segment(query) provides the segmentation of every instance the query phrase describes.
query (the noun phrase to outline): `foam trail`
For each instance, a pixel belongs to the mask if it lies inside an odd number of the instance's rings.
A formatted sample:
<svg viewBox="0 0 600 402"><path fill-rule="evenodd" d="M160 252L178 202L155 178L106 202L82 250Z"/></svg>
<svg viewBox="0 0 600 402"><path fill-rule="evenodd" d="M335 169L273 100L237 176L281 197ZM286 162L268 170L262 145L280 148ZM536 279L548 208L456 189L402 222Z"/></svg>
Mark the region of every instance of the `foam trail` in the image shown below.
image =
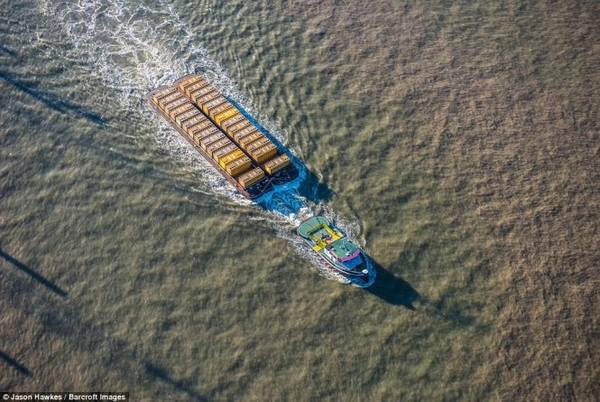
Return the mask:
<svg viewBox="0 0 600 402"><path fill-rule="evenodd" d="M211 193L220 195L237 205L250 206L251 202L243 197L225 180L182 138L172 130L170 126L155 115L146 104L145 94L151 89L171 82L183 75L201 71L262 131L280 145L287 144L287 133L270 120L262 118L260 124L253 116L261 116L222 67L209 56L193 34L194 30L184 21L169 2L159 1L151 5L123 0L82 0L62 3L43 0L39 3L39 11L59 25L73 46L62 55L66 59L94 66L93 76L112 90L104 92L109 99L99 100L113 104L118 100L119 111L130 121L149 133L162 148L186 161L192 166L200 181L197 191L205 193L207 188ZM307 169L292 152L292 161L299 171L298 178L288 183L275 187L274 191L258 199L257 203L264 208L264 217L275 230L278 236L285 239L325 277L345 283L349 282L346 278L325 266L294 231L301 221L320 212L333 221L350 235L357 234L357 225L346 220L324 205L316 205L300 195L299 188L308 175ZM148 128L148 122L154 122L153 127Z"/></svg>

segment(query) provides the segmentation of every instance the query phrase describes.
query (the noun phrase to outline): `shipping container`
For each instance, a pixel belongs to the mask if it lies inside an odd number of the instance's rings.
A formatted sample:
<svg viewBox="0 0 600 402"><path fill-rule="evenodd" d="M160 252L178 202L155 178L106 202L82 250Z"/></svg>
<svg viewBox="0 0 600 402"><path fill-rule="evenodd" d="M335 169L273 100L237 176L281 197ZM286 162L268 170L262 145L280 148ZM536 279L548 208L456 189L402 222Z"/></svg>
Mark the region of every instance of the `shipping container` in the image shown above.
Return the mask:
<svg viewBox="0 0 600 402"><path fill-rule="evenodd" d="M245 119L229 127L226 131L230 136L233 136L236 132L245 128L252 125L251 124L249 120Z"/></svg>
<svg viewBox="0 0 600 402"><path fill-rule="evenodd" d="M239 111L234 107L231 108L214 116L214 121L219 125L220 125L226 120L228 120L233 117L239 114ZM223 127L224 129L227 127Z"/></svg>
<svg viewBox="0 0 600 402"><path fill-rule="evenodd" d="M244 137L239 140L239 143L242 148L244 148L249 144L261 138L265 138L263 135L258 132L254 132L254 133L248 135Z"/></svg>
<svg viewBox="0 0 600 402"><path fill-rule="evenodd" d="M254 126L249 126L239 131L238 131L233 135L233 139L237 142L239 143L243 138L254 133L258 133Z"/></svg>
<svg viewBox="0 0 600 402"><path fill-rule="evenodd" d="M183 96L182 97L168 103L168 104L164 105L163 110L167 115L172 111L180 106L185 105L183 104L189 103L189 99L187 97Z"/></svg>
<svg viewBox="0 0 600 402"><path fill-rule="evenodd" d="M265 174L261 168L257 167L243 174L237 178L238 182L245 188L247 188L256 183L264 178Z"/></svg>
<svg viewBox="0 0 600 402"><path fill-rule="evenodd" d="M206 122L201 122L186 130L187 134L194 139L197 135L205 130L209 129L213 129L213 131L218 131L217 127L213 125L211 121L204 121Z"/></svg>
<svg viewBox="0 0 600 402"><path fill-rule="evenodd" d="M230 142L230 144L221 148L216 151L213 152L212 156L214 160L220 163L222 159L237 151L239 151L239 148L234 144Z"/></svg>
<svg viewBox="0 0 600 402"><path fill-rule="evenodd" d="M172 108L167 110L169 116L174 120L176 116L180 114L188 111L195 107L193 105L188 99L187 103L184 103L177 107Z"/></svg>
<svg viewBox="0 0 600 402"><path fill-rule="evenodd" d="M156 105L160 105L160 101L166 97L171 95L175 93L179 93L180 91L176 88L178 87L168 87L158 92L153 95L152 99Z"/></svg>
<svg viewBox="0 0 600 402"><path fill-rule="evenodd" d="M244 148L250 154L263 146L271 143L270 140L263 136L260 138L246 145Z"/></svg>
<svg viewBox="0 0 600 402"><path fill-rule="evenodd" d="M192 99L200 109L202 105L207 102L220 96L221 96L218 92L213 90L213 91L200 96L195 96L195 94L192 95Z"/></svg>
<svg viewBox="0 0 600 402"><path fill-rule="evenodd" d="M277 150L274 144L270 143L250 153L253 159L260 163L262 163L271 158L276 154Z"/></svg>
<svg viewBox="0 0 600 402"><path fill-rule="evenodd" d="M208 85L201 88L189 92L189 94L185 94L194 101L207 94L213 92L219 92L215 90L215 88L210 85Z"/></svg>
<svg viewBox="0 0 600 402"><path fill-rule="evenodd" d="M187 121L182 122L181 127L186 131L198 124L202 123L203 122L208 122L210 123L206 117L200 111L199 114L190 119L186 120Z"/></svg>
<svg viewBox="0 0 600 402"><path fill-rule="evenodd" d="M205 128L201 130L194 131L192 134L192 138L196 141L195 142L199 144L203 139L216 134L222 134L218 129L218 128L213 125L210 126ZM225 137L223 136L224 137L220 137L219 139Z"/></svg>
<svg viewBox="0 0 600 402"><path fill-rule="evenodd" d="M204 82L204 81L201 77L197 75L193 75L181 81L178 86L180 90L184 93L186 93L186 88L189 88L190 86L195 84L199 82Z"/></svg>
<svg viewBox="0 0 600 402"><path fill-rule="evenodd" d="M228 112L227 114L223 114L223 116L215 116L215 121L217 121L221 127L222 129L226 131L228 127L239 122L240 121L245 118L238 110L234 108L236 113Z"/></svg>
<svg viewBox="0 0 600 402"><path fill-rule="evenodd" d="M226 164L224 168L225 168L226 172L232 176L236 176L241 174L247 171L251 168L252 164L251 165L251 160L248 156L244 155L242 157L230 162Z"/></svg>
<svg viewBox="0 0 600 402"><path fill-rule="evenodd" d="M176 116L175 119L176 122L179 126L183 127L183 125L186 121L193 120L198 116L202 115L200 111L194 107L192 105L192 109L183 114Z"/></svg>
<svg viewBox="0 0 600 402"><path fill-rule="evenodd" d="M205 150L207 154L211 157L213 156L214 152L218 151L220 149L230 145L233 144L230 139L223 135L225 137L224 138L215 142L214 142L207 146Z"/></svg>
<svg viewBox="0 0 600 402"><path fill-rule="evenodd" d="M214 119L216 115L226 111L231 108L233 108L233 106L227 101L219 105L208 109L208 116Z"/></svg>
<svg viewBox="0 0 600 402"><path fill-rule="evenodd" d="M202 149L206 150L207 147L215 143L228 138L223 134L224 133L218 132L211 135L203 137L196 137L200 139L198 140L199 144L202 148Z"/></svg>
<svg viewBox="0 0 600 402"><path fill-rule="evenodd" d="M163 111L172 102L183 99L187 100L187 99L184 94L183 95L180 91L176 91L162 98L158 101L158 105Z"/></svg>
<svg viewBox="0 0 600 402"><path fill-rule="evenodd" d="M210 113L209 112L209 109L220 105L228 101L221 95L220 96L202 104L201 110L206 114Z"/></svg>
<svg viewBox="0 0 600 402"><path fill-rule="evenodd" d="M267 173L271 175L284 168L290 164L289 158L286 154L282 154L272 159L267 161L263 166Z"/></svg>

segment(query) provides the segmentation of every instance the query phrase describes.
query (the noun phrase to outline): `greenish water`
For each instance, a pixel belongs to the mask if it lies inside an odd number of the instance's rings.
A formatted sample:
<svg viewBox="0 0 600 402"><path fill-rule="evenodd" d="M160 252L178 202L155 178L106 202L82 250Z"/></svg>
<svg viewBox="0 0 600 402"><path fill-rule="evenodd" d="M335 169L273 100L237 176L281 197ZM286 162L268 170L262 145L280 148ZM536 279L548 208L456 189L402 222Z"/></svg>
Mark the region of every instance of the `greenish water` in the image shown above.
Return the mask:
<svg viewBox="0 0 600 402"><path fill-rule="evenodd" d="M2 1L0 67L0 350L23 367L0 359L0 390L129 390L133 400L576 400L588 400L594 390L598 296L588 286L599 283L592 270L598 260L598 51L597 2L575 2L558 6L534 2L405 2L131 1ZM378 281L366 290L342 284L322 270L293 233L295 219L261 209L239 196L175 131L150 110L144 97L149 90L192 72L203 73L297 155L323 184L305 206L333 218L363 246L377 264Z"/></svg>

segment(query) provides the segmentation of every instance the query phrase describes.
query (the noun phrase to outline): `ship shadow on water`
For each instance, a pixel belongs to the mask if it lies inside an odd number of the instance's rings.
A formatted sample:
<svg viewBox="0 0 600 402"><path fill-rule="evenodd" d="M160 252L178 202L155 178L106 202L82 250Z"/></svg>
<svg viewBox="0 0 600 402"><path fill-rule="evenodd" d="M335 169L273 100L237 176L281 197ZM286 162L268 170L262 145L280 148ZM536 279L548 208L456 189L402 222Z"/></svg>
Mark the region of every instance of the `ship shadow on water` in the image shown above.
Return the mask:
<svg viewBox="0 0 600 402"><path fill-rule="evenodd" d="M31 371L29 369L7 354L0 350L0 360L3 361L10 366L16 370L21 374L27 377L31 377L32 375Z"/></svg>
<svg viewBox="0 0 600 402"><path fill-rule="evenodd" d="M417 301L421 298L420 294L406 281L386 269L371 258L373 267L376 271L376 278L374 284L364 289L369 293L373 294L389 304L403 306L411 310L415 310L413 303Z"/></svg>
<svg viewBox="0 0 600 402"><path fill-rule="evenodd" d="M83 107L62 98L56 95L38 88L35 86L17 78L16 76L4 71L0 71L0 80L3 80L15 88L28 95L52 109L63 114L72 115L84 119L103 127L109 126L106 120L99 114L95 112L87 110Z"/></svg>
<svg viewBox="0 0 600 402"><path fill-rule="evenodd" d="M199 394L190 383L172 378L170 374L164 369L153 364L148 361L144 361L144 368L147 374L171 386L180 392L187 394L190 400L200 402L208 401L208 399L202 395Z"/></svg>
<svg viewBox="0 0 600 402"><path fill-rule="evenodd" d="M51 291L65 299L68 298L68 293L62 289L54 283L43 276L22 262L0 249L0 257L10 263L16 268L21 271L27 274L32 278L43 285Z"/></svg>

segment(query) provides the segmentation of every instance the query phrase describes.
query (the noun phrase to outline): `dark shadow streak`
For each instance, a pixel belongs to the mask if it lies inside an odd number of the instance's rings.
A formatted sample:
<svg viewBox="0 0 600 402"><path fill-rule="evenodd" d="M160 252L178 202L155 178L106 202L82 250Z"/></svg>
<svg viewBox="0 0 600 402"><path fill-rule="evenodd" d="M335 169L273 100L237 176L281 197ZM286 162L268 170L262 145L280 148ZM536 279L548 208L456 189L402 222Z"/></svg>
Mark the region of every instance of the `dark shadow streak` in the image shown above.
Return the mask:
<svg viewBox="0 0 600 402"><path fill-rule="evenodd" d="M63 290L52 282L41 275L26 265L10 255L6 253L0 249L0 256L20 270L26 273L39 282L55 293L64 298L68 298L68 293Z"/></svg>
<svg viewBox="0 0 600 402"><path fill-rule="evenodd" d="M33 376L29 369L18 362L12 358L8 355L1 351L0 352L0 359L5 361L7 364L11 366L25 376L29 377Z"/></svg>
<svg viewBox="0 0 600 402"><path fill-rule="evenodd" d="M400 305L412 310L416 310L412 303L416 301L420 298L419 293L407 282L391 273L375 261L371 259L376 270L376 279L374 284L369 287L365 288L366 291L393 305Z"/></svg>
<svg viewBox="0 0 600 402"><path fill-rule="evenodd" d="M168 372L163 369L152 364L147 361L144 363L144 367L147 373L160 380L172 386L179 391L185 392L192 400L202 402L208 399L199 394L191 387L183 381L176 380L171 377Z"/></svg>
<svg viewBox="0 0 600 402"><path fill-rule="evenodd" d="M72 113L78 116L86 119L96 124L103 126L107 126L107 122L97 113L85 110L80 106L65 100L53 94L40 90L17 79L13 76L0 70L0 78L20 90L36 99L52 109L65 114Z"/></svg>

